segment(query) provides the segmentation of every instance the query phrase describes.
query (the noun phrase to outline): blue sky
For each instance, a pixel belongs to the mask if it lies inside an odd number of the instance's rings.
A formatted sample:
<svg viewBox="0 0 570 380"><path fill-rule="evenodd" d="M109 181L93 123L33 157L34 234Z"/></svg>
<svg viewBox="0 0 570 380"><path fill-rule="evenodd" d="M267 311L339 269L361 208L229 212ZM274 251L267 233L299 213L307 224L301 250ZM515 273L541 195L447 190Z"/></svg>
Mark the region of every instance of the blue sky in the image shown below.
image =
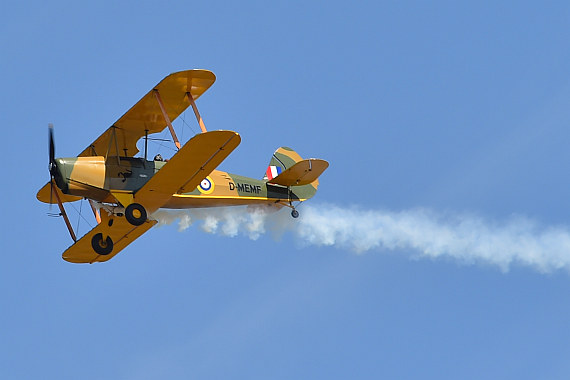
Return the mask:
<svg viewBox="0 0 570 380"><path fill-rule="evenodd" d="M560 2L353 2L170 2L22 2L1 5L2 82L0 119L4 133L4 153L1 288L0 371L7 378L154 379L158 378L331 379L443 379L567 379L570 373L570 328L568 223L570 90L567 68L570 61L570 7ZM47 124L54 123L58 156L75 156L167 74L192 67L210 69L217 75L217 83L197 102L208 129L233 129L242 135L242 143L221 166L222 170L260 178L273 151L280 146L293 146L302 156L323 158L331 162L315 198L300 207L300 223L276 238L269 231L254 241L241 233L234 237L204 232L199 221L180 233L176 224L154 228L107 264L75 265L62 261L61 254L71 243L62 220L45 216L49 209L34 198L37 190L47 182ZM327 216L329 221L359 221L347 239L371 239L377 243L359 254L337 234L329 246L307 238L311 212ZM395 246L386 245L387 236L367 233L379 216L420 215L432 215L429 224L415 224L423 239L401 238ZM532 253L557 266L545 268L517 257L502 267L492 260L510 249L503 242L511 242L525 252L533 242L542 242ZM451 247L471 227L471 241ZM548 231L557 231L556 239L542 239ZM448 241L444 233L460 233ZM79 218L69 209L74 226Z"/></svg>

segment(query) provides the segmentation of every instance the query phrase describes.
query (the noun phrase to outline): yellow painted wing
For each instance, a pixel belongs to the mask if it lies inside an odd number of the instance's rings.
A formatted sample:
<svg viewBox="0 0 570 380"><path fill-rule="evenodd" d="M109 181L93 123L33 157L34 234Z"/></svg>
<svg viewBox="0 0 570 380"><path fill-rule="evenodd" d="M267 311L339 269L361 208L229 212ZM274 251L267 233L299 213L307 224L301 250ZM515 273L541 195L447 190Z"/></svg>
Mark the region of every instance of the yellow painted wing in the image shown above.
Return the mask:
<svg viewBox="0 0 570 380"><path fill-rule="evenodd" d="M158 221L148 220L140 226L133 226L124 217L108 216L106 212L102 210L102 221L93 229L65 251L62 255L63 259L69 262L76 263L84 263L103 262L111 259L123 249L155 225ZM113 243L113 249L109 254L103 255L97 254L92 245L92 238L99 233L105 238L110 237Z"/></svg>
<svg viewBox="0 0 570 380"><path fill-rule="evenodd" d="M90 156L99 155L106 156L109 149L111 155L134 156L138 151L136 144L138 140L145 136L145 129L150 134L160 132L167 126L154 92L158 90L168 115L172 122L191 104L186 95L189 91L195 101L215 82L216 76L209 70L188 70L171 74L165 78L152 89L97 139L78 155L81 156ZM115 145L113 134L118 138Z"/></svg>
<svg viewBox="0 0 570 380"><path fill-rule="evenodd" d="M306 159L296 163L268 182L268 183L286 186L297 186L310 184L314 181L328 168L329 164L327 161L320 159Z"/></svg>
<svg viewBox="0 0 570 380"><path fill-rule="evenodd" d="M241 140L237 132L227 131L213 131L197 135L188 141L167 164L162 167L134 196L134 201L144 206L149 214L155 211L167 202L173 194L192 191L208 175L238 146ZM64 260L75 263L86 263L101 262L109 260L158 222L154 220L148 220L140 226L134 226L129 223L124 216L110 216L103 210L101 214L102 222L65 251L62 256ZM112 251L105 255L96 253L93 244L93 240L99 233L106 242L108 236L114 245Z"/></svg>
<svg viewBox="0 0 570 380"><path fill-rule="evenodd" d="M134 202L142 204L149 214L161 207L171 198L173 194L193 191L240 143L241 139L238 133L231 131L212 131L199 134L190 139L143 187L134 194Z"/></svg>
<svg viewBox="0 0 570 380"><path fill-rule="evenodd" d="M37 199L42 202L46 203L57 204L57 199L55 195L51 196L51 187L49 182L39 190L37 194ZM64 194L54 184L53 190L58 192L62 203L71 202L77 201L82 199L82 197Z"/></svg>

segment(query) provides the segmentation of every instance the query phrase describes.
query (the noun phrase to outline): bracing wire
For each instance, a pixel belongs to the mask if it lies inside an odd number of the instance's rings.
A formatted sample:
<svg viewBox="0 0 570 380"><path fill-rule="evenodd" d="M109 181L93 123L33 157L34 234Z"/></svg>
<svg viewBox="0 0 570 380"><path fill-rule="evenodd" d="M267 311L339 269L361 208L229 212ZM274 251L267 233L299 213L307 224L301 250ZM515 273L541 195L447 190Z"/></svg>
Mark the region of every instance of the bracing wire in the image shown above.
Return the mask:
<svg viewBox="0 0 570 380"><path fill-rule="evenodd" d="M82 213L82 207L84 199L81 199L79 209L79 213L77 223L76 229L78 235L79 233L79 224L81 219Z"/></svg>
<svg viewBox="0 0 570 380"><path fill-rule="evenodd" d="M187 123L185 119L186 112L185 111L182 115L182 122L183 126L188 127L194 134L198 134L199 132L193 128L191 124ZM184 129L183 130L184 132Z"/></svg>
<svg viewBox="0 0 570 380"><path fill-rule="evenodd" d="M78 213L80 218L84 220L89 226L91 228L95 227L85 218L81 212L77 210L77 209L73 203L69 203L74 210Z"/></svg>
<svg viewBox="0 0 570 380"><path fill-rule="evenodd" d="M178 150L164 143L173 141L170 139L164 138L167 133L166 128L161 134L161 138L149 138L148 141L154 143L154 155L161 153L162 149L166 149L176 153ZM182 126L181 131L181 141L184 141L185 132L185 128L189 128L193 135L199 134L199 132L190 124L186 121L185 115L186 117L186 112L183 112L180 117L176 120L181 122ZM149 157L155 157L150 155ZM180 123L176 124L180 125Z"/></svg>

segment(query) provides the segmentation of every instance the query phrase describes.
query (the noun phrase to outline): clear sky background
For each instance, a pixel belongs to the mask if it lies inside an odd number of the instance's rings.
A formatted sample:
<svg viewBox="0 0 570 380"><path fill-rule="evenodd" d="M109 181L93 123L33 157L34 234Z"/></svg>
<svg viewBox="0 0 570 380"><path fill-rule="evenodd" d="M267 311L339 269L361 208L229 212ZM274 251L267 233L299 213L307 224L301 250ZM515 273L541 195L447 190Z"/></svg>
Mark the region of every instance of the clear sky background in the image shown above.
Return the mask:
<svg viewBox="0 0 570 380"><path fill-rule="evenodd" d="M167 74L192 67L213 70L218 82L197 102L209 130L230 129L241 133L242 143L221 166L222 170L258 178L262 175L275 148L290 145L303 156L326 158L332 165L322 176L318 195L300 208L302 224L311 210L337 220L429 210L436 225L452 226L458 214L476 219L490 231L502 231L521 218L535 226L518 237L526 242L539 239L541 231L557 229L566 240L569 228L570 102L570 6L563 2L427 1L362 2L312 1L267 2L113 1L53 1L4 2L0 7L1 57L0 120L3 132L1 309L0 314L0 372L3 378L86 379L380 379L567 379L570 375L570 244L554 241L536 251L561 265L546 268L516 260L501 267L492 261L503 247L475 227L477 258L470 242L451 255L445 246L428 257L424 248L407 242L396 249L380 244L358 254L346 244L319 245L290 230L276 239L269 232L253 240L241 234L234 237L205 233L198 222L180 233L176 224L154 228L108 263L76 266L60 259L71 242L62 220L46 216L49 208L35 199L36 191L48 181L47 125L54 122L57 156L76 156ZM368 238L364 221L352 238ZM185 118L198 131L191 112ZM74 227L79 219L69 207ZM89 230L81 221L80 234Z"/></svg>

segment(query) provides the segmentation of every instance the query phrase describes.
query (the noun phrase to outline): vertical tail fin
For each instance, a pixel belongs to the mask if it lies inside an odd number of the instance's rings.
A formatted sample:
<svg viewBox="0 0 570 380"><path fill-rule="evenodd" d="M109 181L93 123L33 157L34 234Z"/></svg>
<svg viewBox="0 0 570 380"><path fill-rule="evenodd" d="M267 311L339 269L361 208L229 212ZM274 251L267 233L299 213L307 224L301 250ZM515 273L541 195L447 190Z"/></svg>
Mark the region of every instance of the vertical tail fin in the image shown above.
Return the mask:
<svg viewBox="0 0 570 380"><path fill-rule="evenodd" d="M267 169L263 178L265 180L271 180L276 177L281 173L286 170L292 166L296 163L302 160L301 156L292 149L288 147L280 147L274 152Z"/></svg>
<svg viewBox="0 0 570 380"><path fill-rule="evenodd" d="M294 185L297 189L296 192L303 193L305 198L310 198L316 191L319 184L318 177L327 169L329 165L327 161L313 158L309 159L302 159L300 155L290 148L284 147L280 147L273 155L265 174L264 179L271 184L290 187Z"/></svg>

